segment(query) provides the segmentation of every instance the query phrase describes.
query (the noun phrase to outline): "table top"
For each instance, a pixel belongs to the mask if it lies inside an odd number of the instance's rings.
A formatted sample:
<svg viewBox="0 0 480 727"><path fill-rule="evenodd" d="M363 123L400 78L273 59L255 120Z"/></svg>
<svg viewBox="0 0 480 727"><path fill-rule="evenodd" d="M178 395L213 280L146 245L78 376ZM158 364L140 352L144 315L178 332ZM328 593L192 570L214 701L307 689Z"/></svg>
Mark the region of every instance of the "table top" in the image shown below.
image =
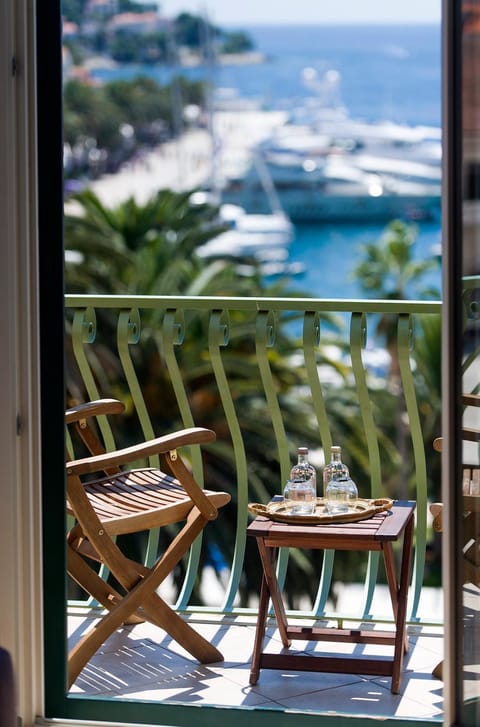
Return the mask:
<svg viewBox="0 0 480 727"><path fill-rule="evenodd" d="M297 525L275 522L259 515L247 528L247 534L254 537L266 539L268 545L275 547L279 546L344 549L380 548L382 542L396 541L413 515L416 505L415 501L395 501L391 509L375 515L370 518L356 522L340 524L330 523Z"/></svg>

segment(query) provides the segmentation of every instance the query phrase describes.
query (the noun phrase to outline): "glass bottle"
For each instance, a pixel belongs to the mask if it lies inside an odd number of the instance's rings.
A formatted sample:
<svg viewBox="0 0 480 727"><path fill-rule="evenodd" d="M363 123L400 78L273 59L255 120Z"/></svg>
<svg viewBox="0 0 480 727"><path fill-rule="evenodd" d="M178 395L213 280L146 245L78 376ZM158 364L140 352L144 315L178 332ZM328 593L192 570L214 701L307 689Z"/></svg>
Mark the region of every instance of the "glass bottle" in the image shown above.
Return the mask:
<svg viewBox="0 0 480 727"><path fill-rule="evenodd" d="M316 469L308 462L308 449L304 447L300 447L297 452L298 458L298 462L291 468L289 479L286 484L284 491L284 497L289 511L293 514L314 514L316 509Z"/></svg>
<svg viewBox="0 0 480 727"><path fill-rule="evenodd" d="M297 451L298 462L291 468L289 480L312 480L316 492L316 470L311 464L308 459L308 448L304 447L299 447Z"/></svg>
<svg viewBox="0 0 480 727"><path fill-rule="evenodd" d="M342 462L341 453L341 446L331 446L331 458L329 463L324 466L323 473L323 496L326 497L326 491L328 483L332 480L349 477L349 468Z"/></svg>

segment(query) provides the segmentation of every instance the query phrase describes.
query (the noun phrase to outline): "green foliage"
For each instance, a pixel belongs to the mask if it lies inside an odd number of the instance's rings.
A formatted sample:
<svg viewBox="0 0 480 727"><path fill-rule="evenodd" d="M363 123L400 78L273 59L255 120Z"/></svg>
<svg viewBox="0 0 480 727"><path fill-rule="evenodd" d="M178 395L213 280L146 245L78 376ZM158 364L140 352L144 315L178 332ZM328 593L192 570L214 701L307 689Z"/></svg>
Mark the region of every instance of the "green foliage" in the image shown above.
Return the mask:
<svg viewBox="0 0 480 727"><path fill-rule="evenodd" d="M192 281L207 264L193 254L195 249L226 228L215 221L216 209L207 205L194 206L189 203L190 193L175 193L168 190L159 191L156 196L144 205L140 205L131 197L113 209L104 206L93 192L86 190L72 197L82 210L81 215L65 215L65 240L66 248L81 254L83 258L82 265L66 263L66 289L70 292L89 292L145 294L170 294L185 293Z"/></svg>
<svg viewBox="0 0 480 727"><path fill-rule="evenodd" d="M129 12L144 12L157 10L157 4L154 2L141 2L138 0L118 0L118 13Z"/></svg>
<svg viewBox="0 0 480 727"><path fill-rule="evenodd" d="M179 14L174 21L174 35L176 44L180 46L186 46L192 49L204 51L207 41L219 34L219 30L199 16L185 12Z"/></svg>
<svg viewBox="0 0 480 727"><path fill-rule="evenodd" d="M128 121L136 129L160 119L165 120L171 127L172 121L170 87L161 87L152 79L145 77L138 77L135 81L121 80L112 81L104 86L104 92L106 97L118 111L119 116L122 121Z"/></svg>
<svg viewBox="0 0 480 727"><path fill-rule="evenodd" d="M82 64L85 54L83 49L76 41L71 38L67 38L63 40L63 44L70 54L73 64L78 66Z"/></svg>
<svg viewBox="0 0 480 727"><path fill-rule="evenodd" d="M399 220L394 220L385 228L384 232L379 240L360 246L364 258L353 271L353 276L360 284L363 290L370 296L388 300L400 300L409 298L422 299L439 297L438 291L423 287L420 283L426 272L438 266L438 259L434 257L426 260L416 260L413 255L418 232L416 226Z"/></svg>
<svg viewBox="0 0 480 727"><path fill-rule="evenodd" d="M184 78L174 79L171 85L161 86L152 79L140 76L132 80L118 80L99 86L84 83L78 80L69 80L64 85L64 141L73 146L95 147L106 151L110 170L133 154L144 144L150 145L157 144L172 134L176 126L174 119L174 104L172 86L176 83L176 88L185 104L194 104L201 107L204 103L205 92L203 83L198 81L191 82ZM67 173L70 177L92 172L83 165ZM133 133L126 136L122 133L126 124Z"/></svg>
<svg viewBox="0 0 480 727"><path fill-rule="evenodd" d="M64 86L64 140L73 145L81 138L91 137L99 147L112 148L120 144L121 140L119 129L121 123L125 121L125 117L109 99L104 88L87 85L77 80L70 80Z"/></svg>
<svg viewBox="0 0 480 727"><path fill-rule="evenodd" d="M83 18L84 12L85 7L87 3L87 0L61 0L62 16L69 21L79 24Z"/></svg>
<svg viewBox="0 0 480 727"><path fill-rule="evenodd" d="M423 286L423 279L426 273L439 265L438 259L433 256L429 259L414 259L414 248L418 233L417 226L395 219L385 229L379 240L360 246L363 258L353 271L353 277L359 282L361 287L368 296L386 300L425 299L440 299L439 290ZM396 352L396 317L385 313L377 321L377 333L385 342L386 347L392 357L391 375L397 377L399 368Z"/></svg>
<svg viewBox="0 0 480 727"><path fill-rule="evenodd" d="M439 291L423 285L424 275L439 265L437 257L425 260L414 259L414 250L418 232L416 226L396 220L387 226L380 239L362 247L364 257L354 270L354 275L368 295L382 299L393 300L413 298L420 299L436 299L440 297ZM416 316L412 356L415 362L415 384L427 463L428 494L431 501L439 500L440 492L440 476L441 458L432 450L433 439L440 434L441 399L441 324L440 316ZM377 321L377 334L380 340L384 340L391 357L388 386L392 392L399 386L399 364L396 345L397 331L395 317L385 314ZM409 435L406 422L406 415L402 413L403 402L399 401L396 414L387 408L382 413L382 421L393 426L387 429L391 441L395 442L397 454L404 451ZM403 460L396 469L406 484L404 494L408 496L408 484L412 476L411 470ZM436 566L438 572L439 564L438 560Z"/></svg>
<svg viewBox="0 0 480 727"><path fill-rule="evenodd" d="M250 51L253 49L253 43L251 38L244 32L239 31L230 33L224 35L224 40L221 47L221 53L234 54Z"/></svg>

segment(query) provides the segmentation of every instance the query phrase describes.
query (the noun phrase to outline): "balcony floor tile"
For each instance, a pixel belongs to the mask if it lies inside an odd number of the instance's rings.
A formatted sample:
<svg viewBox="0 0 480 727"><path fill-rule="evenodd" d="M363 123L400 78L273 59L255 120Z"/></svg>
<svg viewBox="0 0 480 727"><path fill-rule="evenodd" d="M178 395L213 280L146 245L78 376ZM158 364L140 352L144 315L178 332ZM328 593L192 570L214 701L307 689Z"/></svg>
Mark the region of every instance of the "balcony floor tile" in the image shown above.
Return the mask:
<svg viewBox="0 0 480 727"><path fill-rule="evenodd" d="M400 695L391 695L389 678L344 674L284 671L263 669L255 686L249 685L250 667L255 631L255 619L228 620L197 614L189 618L197 630L222 651L225 661L201 666L185 650L159 629L147 623L126 627L112 635L86 666L71 689L76 695L97 696L155 701L169 701L210 705L261 707L323 713L434 719L441 721L443 683L432 677L431 670L442 658L443 642L440 628L412 626L409 635L410 650L405 659ZM295 650L311 656L322 648L334 653L381 654L373 645L323 644L299 641L294 643ZM70 646L97 620L79 609L69 612L68 627ZM276 627L272 625L267 630L266 650L279 654L283 649ZM391 655L391 650L384 646L384 653Z"/></svg>

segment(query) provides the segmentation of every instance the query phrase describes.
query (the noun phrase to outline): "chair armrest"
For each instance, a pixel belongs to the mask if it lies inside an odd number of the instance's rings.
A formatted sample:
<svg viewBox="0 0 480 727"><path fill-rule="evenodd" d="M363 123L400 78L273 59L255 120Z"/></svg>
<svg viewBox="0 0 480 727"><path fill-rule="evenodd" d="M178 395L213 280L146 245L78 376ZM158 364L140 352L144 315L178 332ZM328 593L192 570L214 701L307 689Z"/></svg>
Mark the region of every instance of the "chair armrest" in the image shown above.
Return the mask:
<svg viewBox="0 0 480 727"><path fill-rule="evenodd" d="M464 428L461 430L462 436L462 441L476 442L480 442L480 430L476 429L468 428ZM438 452L442 452L443 438L439 437L433 441L433 449Z"/></svg>
<svg viewBox="0 0 480 727"><path fill-rule="evenodd" d="M168 434L149 441L111 452L71 461L66 463L67 475L77 475L102 471L110 467L136 461L136 460L156 454L167 453L179 447L188 445L209 443L215 441L216 436L214 431L203 428L195 427Z"/></svg>
<svg viewBox="0 0 480 727"><path fill-rule="evenodd" d="M476 429L466 428L462 430L462 439L465 441L476 442L480 442L480 430Z"/></svg>
<svg viewBox="0 0 480 727"><path fill-rule="evenodd" d="M103 399L79 404L68 409L65 414L65 420L67 424L71 424L77 421L91 417L102 415L118 414L123 412L126 409L123 403L115 399Z"/></svg>
<svg viewBox="0 0 480 727"><path fill-rule="evenodd" d="M472 394L463 394L462 397L462 403L466 406L480 407L480 394L476 394L470 393Z"/></svg>
<svg viewBox="0 0 480 727"><path fill-rule="evenodd" d="M430 510L433 517L432 525L432 529L436 532L443 532L443 503L432 503L430 506Z"/></svg>

